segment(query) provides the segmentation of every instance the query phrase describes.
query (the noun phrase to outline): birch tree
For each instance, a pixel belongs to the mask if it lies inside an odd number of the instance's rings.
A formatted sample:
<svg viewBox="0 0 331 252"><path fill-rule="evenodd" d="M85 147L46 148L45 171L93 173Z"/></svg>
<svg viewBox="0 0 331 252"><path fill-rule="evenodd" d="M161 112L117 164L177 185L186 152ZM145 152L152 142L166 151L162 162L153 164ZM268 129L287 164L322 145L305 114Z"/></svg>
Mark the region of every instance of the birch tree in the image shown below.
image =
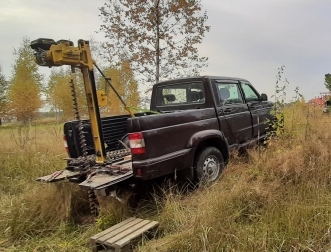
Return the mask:
<svg viewBox="0 0 331 252"><path fill-rule="evenodd" d="M207 57L199 57L197 45L201 43L205 34L211 28L205 24L207 17L207 12L202 10L201 0L179 0L175 1L169 0L108 0L100 10L103 23L100 30L105 33L108 42L104 45L105 53L109 61L118 64L122 61L123 57L130 62L133 71L136 76L141 76L146 82L154 84L163 79L180 76L189 75L198 75L201 67L206 66L207 61Z"/></svg>
<svg viewBox="0 0 331 252"><path fill-rule="evenodd" d="M35 58L33 50L30 47L30 40L27 38L23 38L23 41L21 45L18 49L14 49L14 53L15 61L13 68L12 76L10 80L10 84L8 94L9 102L8 106L10 114L18 119L16 120L23 122L24 124L30 122L36 117L38 111L42 105L42 101L40 96L42 87L42 75L38 71L38 66L35 62Z"/></svg>

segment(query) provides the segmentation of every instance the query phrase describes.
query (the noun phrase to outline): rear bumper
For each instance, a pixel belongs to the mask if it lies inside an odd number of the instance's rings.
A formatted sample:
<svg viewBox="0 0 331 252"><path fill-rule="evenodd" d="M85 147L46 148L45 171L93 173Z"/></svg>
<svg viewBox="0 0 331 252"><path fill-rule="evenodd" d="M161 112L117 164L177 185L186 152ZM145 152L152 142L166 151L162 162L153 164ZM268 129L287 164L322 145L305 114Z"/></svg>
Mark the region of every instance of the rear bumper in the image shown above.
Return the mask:
<svg viewBox="0 0 331 252"><path fill-rule="evenodd" d="M188 148L190 149L185 149L171 153L158 157L145 160L141 161L133 161L132 165L133 171L133 175L136 179L149 180L166 175L188 168L193 167L195 148Z"/></svg>

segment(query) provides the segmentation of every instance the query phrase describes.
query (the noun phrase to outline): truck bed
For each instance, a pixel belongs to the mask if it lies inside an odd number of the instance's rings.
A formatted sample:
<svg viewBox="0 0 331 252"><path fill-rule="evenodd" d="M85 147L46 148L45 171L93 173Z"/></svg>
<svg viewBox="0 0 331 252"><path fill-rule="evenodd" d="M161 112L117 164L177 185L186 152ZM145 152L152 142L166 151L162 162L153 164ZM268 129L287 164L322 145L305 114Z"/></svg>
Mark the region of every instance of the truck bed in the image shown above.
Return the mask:
<svg viewBox="0 0 331 252"><path fill-rule="evenodd" d="M106 146L106 151L111 151L119 149L121 146L119 140L121 140L126 136L128 131L127 126L127 121L130 115L121 115L119 116L113 116L105 117L101 118L101 122L103 134L103 138ZM80 145L78 125L78 121L75 120L64 123L64 133L66 137L68 146L69 156L72 158L76 158L82 156L82 151ZM82 120L84 134L86 142L86 148L89 156L90 155L94 154L94 149L91 130L91 126L89 120ZM148 112L146 113L139 113L135 114L136 117L145 116L153 113Z"/></svg>

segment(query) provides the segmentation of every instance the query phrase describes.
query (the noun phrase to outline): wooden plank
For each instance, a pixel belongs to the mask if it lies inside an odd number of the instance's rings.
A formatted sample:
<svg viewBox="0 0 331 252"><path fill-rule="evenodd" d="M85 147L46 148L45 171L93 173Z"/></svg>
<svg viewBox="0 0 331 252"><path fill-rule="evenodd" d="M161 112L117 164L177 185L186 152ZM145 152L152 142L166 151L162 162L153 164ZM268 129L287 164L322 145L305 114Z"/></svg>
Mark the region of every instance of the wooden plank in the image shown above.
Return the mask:
<svg viewBox="0 0 331 252"><path fill-rule="evenodd" d="M128 244L132 239L136 238L144 233L149 230L156 227L159 223L157 221L154 221L150 222L146 225L142 227L138 230L132 233L131 234L126 236L122 239L114 243L113 246L120 248ZM106 243L107 245L107 242Z"/></svg>
<svg viewBox="0 0 331 252"><path fill-rule="evenodd" d="M138 224L144 220L141 219L136 219L134 220L111 232L103 236L98 238L97 241L101 243L102 243L108 240L118 236L122 237L122 235L121 234L129 229L133 228L131 227ZM116 237L116 239L115 242L117 239Z"/></svg>
<svg viewBox="0 0 331 252"><path fill-rule="evenodd" d="M90 242L93 250L95 252L106 249L106 251L110 251L123 252L128 250L131 241L143 235L146 232L156 227L159 223L155 221L145 220L137 218L131 217L95 235L90 238Z"/></svg>
<svg viewBox="0 0 331 252"><path fill-rule="evenodd" d="M95 235L90 238L91 240L95 240L99 238L100 237L104 236L104 235L109 233L110 232L111 232L116 229L122 227L122 226L127 224L127 223L132 221L137 218L131 217L127 219L107 229Z"/></svg>
<svg viewBox="0 0 331 252"><path fill-rule="evenodd" d="M146 225L151 221L148 220L143 220L135 225L130 227L124 231L120 233L119 233L115 236L108 239L104 240L104 243L111 246L112 245L121 239L122 239L134 232L138 230Z"/></svg>
<svg viewBox="0 0 331 252"><path fill-rule="evenodd" d="M99 238L110 233L111 232L113 232L119 228L120 228L137 219L133 217L131 217L127 219L105 230L95 235L90 238L90 242L92 249L93 252L95 252L99 251L100 248L105 249L106 249L106 246L97 240Z"/></svg>

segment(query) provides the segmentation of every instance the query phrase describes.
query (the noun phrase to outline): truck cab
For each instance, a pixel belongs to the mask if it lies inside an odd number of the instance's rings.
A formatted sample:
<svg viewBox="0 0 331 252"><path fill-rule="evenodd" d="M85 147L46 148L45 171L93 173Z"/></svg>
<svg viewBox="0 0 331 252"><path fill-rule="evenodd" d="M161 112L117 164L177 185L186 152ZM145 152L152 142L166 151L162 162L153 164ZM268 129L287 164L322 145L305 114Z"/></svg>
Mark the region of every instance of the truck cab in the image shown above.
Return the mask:
<svg viewBox="0 0 331 252"><path fill-rule="evenodd" d="M260 95L246 79L237 78L206 76L200 76L166 81L154 85L153 89L150 109L159 113L158 114L128 119L128 126L129 140L131 134L138 134L143 141L144 149L138 153L132 152L132 165L134 176L146 180L156 177L185 170L190 171L191 177L200 180L205 176L210 176L216 179L220 174L228 161L230 149L239 148L265 137L267 129L267 123L271 116L272 103L268 102L265 94ZM211 149L214 154L212 159L202 153L209 153ZM204 160L200 160L202 156L206 156ZM202 167L198 167L201 162Z"/></svg>

